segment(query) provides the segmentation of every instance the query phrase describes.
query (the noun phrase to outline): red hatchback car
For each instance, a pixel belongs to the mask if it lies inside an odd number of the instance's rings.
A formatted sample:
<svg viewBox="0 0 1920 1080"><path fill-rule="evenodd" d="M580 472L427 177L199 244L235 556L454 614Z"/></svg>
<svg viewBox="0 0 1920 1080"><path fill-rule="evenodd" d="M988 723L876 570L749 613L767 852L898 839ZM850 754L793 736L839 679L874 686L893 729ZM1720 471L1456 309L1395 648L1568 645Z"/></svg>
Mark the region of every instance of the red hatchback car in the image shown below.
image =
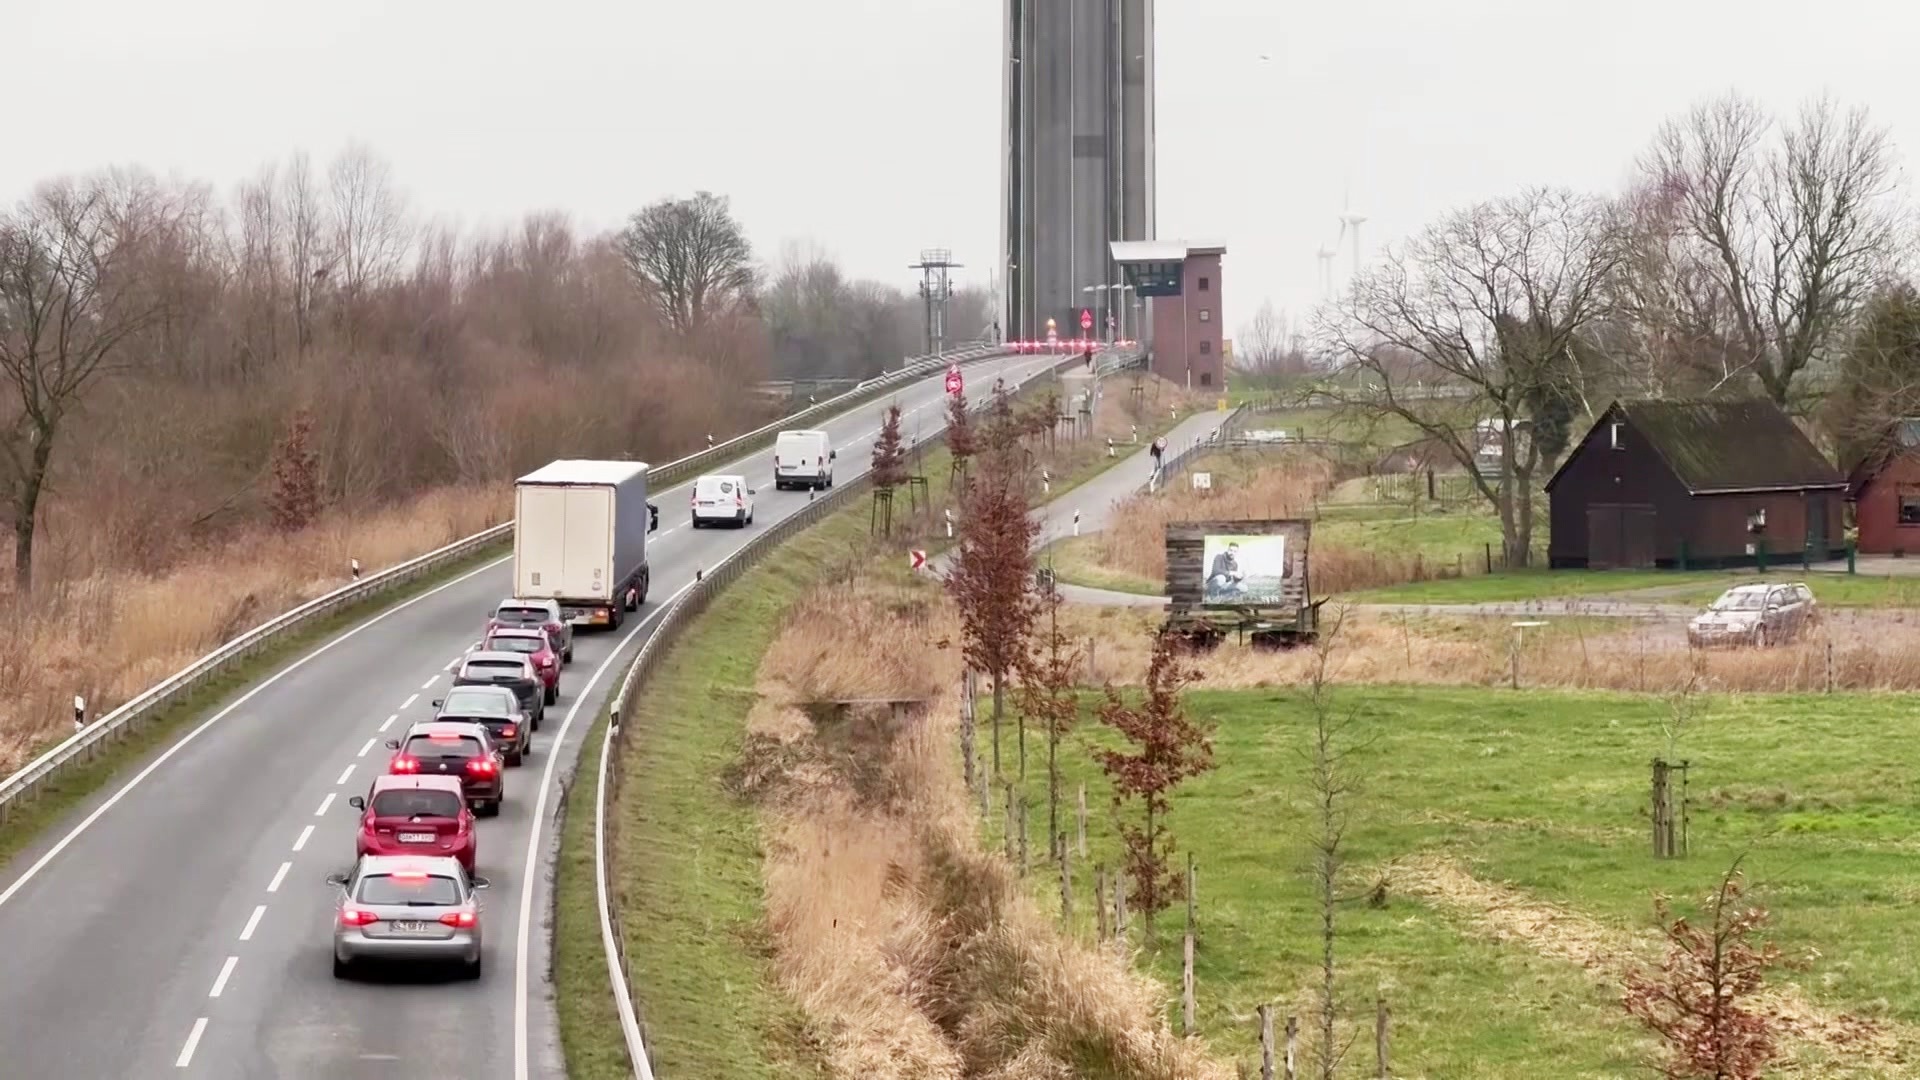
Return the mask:
<svg viewBox="0 0 1920 1080"><path fill-rule="evenodd" d="M356 846L356 855L404 856L418 854L456 858L471 876L477 857L477 837L471 812L467 806L460 777L429 775L385 775L376 777L367 797L355 796L348 803L363 813Z"/></svg>
<svg viewBox="0 0 1920 1080"><path fill-rule="evenodd" d="M490 630L479 647L480 651L515 653L526 656L533 664L542 681L545 704L552 704L557 701L562 658L553 648L547 634L538 628L495 628Z"/></svg>

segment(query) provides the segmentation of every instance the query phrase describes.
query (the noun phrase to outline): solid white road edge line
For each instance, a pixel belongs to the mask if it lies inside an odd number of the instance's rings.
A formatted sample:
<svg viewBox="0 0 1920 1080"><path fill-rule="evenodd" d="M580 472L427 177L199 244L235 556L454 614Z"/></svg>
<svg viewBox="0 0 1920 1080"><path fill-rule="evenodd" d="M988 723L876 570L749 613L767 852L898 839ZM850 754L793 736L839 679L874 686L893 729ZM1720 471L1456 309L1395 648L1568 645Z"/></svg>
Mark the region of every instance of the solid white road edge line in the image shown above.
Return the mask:
<svg viewBox="0 0 1920 1080"><path fill-rule="evenodd" d="M541 850L547 803L560 754L570 728L581 707L590 697L594 687L639 634L667 611L680 596L693 587L692 581L659 603L659 607L629 631L578 692L546 754L546 762L532 815L532 823L524 862L515 952L514 1017L514 1080L526 1080L529 1076L528 1017L528 953L535 874Z"/></svg>
<svg viewBox="0 0 1920 1080"><path fill-rule="evenodd" d="M314 659L394 614L454 586L509 562L513 556L506 555L376 614L359 624L315 648L256 685L246 693L183 736L118 790L84 819L0 893L0 906L4 906L12 897L122 799L194 739L268 688Z"/></svg>
<svg viewBox="0 0 1920 1080"><path fill-rule="evenodd" d="M244 941L250 940L253 933L266 911L266 904L256 906L240 936L239 940Z"/></svg>
<svg viewBox="0 0 1920 1080"><path fill-rule="evenodd" d="M195 1050L208 1022L208 1017L198 1017L194 1023L183 1048L176 1061L176 1068L184 1069L189 1066Z"/></svg>

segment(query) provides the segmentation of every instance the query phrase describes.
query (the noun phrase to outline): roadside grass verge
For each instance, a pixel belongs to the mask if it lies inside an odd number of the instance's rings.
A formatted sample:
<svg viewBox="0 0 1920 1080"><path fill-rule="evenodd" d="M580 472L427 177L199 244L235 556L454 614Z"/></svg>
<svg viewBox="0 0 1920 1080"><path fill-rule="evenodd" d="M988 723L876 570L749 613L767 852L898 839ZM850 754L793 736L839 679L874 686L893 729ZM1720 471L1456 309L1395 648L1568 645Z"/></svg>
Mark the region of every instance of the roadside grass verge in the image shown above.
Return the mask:
<svg viewBox="0 0 1920 1080"><path fill-rule="evenodd" d="M860 500L784 544L778 556L747 570L671 647L625 723L624 780L614 811L619 820L613 901L619 908L630 970L655 1067L661 1075L766 1078L824 1076L815 1040L799 1008L781 992L770 966L762 880L763 836L755 808L725 780L740 760L746 717L756 699L755 672L787 609L814 581L865 548L867 504ZM555 962L562 1039L570 1077L629 1077L610 993L595 904L592 838L594 780L606 719L604 710L584 749L569 801L556 901Z"/></svg>
<svg viewBox="0 0 1920 1080"><path fill-rule="evenodd" d="M1920 719L1894 695L1750 696L1709 698L1669 752L1659 725L1673 714L1660 696L1378 687L1337 687L1333 709L1352 720L1354 779L1339 938L1342 1009L1363 1027L1377 995L1393 1006L1395 1075L1535 1077L1549 1061L1558 1076L1617 1076L1635 1072L1648 1043L1619 1008L1618 948L1657 962L1650 903L1656 891L1693 901L1743 849L1758 898L1774 912L1778 942L1794 956L1818 950L1806 970L1776 977L1796 984L1814 1011L1865 1018L1911 1056L1920 1024L1920 970L1914 966L1908 841L1920 819L1907 773L1888 765L1884 748L1920 736ZM1305 753L1311 717L1301 690L1190 693L1191 711L1214 723L1218 768L1179 789L1167 825L1198 866L1198 992L1201 1030L1217 1043L1251 1027L1254 1006L1272 999L1305 1018L1318 976L1318 909L1308 868ZM1647 819L1648 759L1662 753L1692 761L1691 858L1658 862L1650 856ZM1064 755L1071 783L1088 785L1091 860L1112 867L1120 857L1107 786L1086 752L1112 743L1108 731L1085 722ZM1562 916L1517 924L1463 916L1467 901L1434 890L1434 865L1460 880L1534 899ZM1177 904L1142 959L1162 981L1179 985L1181 915ZM1803 1075L1900 1075L1873 1053L1846 1063L1796 1043ZM1031 887L1058 907L1058 877L1039 871ZM1076 871L1077 912L1092 909L1088 866ZM1045 815L1044 777L1031 792Z"/></svg>
<svg viewBox="0 0 1920 1080"><path fill-rule="evenodd" d="M477 554L439 572L330 616L235 666L148 723L137 732L107 744L92 761L74 767L41 785L37 797L14 805L0 834L0 868L6 867L18 853L34 844L48 827L53 826L131 766L139 764L180 735L186 729L225 706L236 694L354 625L501 557L511 549L506 543Z"/></svg>
<svg viewBox="0 0 1920 1080"><path fill-rule="evenodd" d="M1596 570L1562 570L1528 569L1412 582L1344 593L1343 599L1362 604L1464 604L1531 601L1584 596L1629 596L1649 590L1702 591L1710 598L1729 586L1753 575L1730 571ZM1690 602L1682 595L1658 598L1677 603ZM1316 587L1316 595L1328 595ZM1649 595L1635 599L1657 599Z"/></svg>

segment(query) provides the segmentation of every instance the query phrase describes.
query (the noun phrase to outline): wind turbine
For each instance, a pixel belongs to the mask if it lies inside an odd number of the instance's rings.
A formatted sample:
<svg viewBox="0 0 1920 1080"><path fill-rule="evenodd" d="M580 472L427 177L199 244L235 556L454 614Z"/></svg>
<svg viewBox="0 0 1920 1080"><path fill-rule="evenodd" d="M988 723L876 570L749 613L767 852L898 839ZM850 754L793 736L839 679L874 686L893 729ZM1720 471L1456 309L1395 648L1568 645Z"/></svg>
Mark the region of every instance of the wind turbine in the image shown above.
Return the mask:
<svg viewBox="0 0 1920 1080"><path fill-rule="evenodd" d="M1359 226L1366 220L1365 216L1351 212L1350 197L1343 199L1343 211L1340 217L1341 225L1341 239L1346 238L1350 232L1352 239L1352 274L1357 276L1360 265L1360 245Z"/></svg>
<svg viewBox="0 0 1920 1080"><path fill-rule="evenodd" d="M1332 265L1336 255L1334 248L1323 245L1317 250L1316 255L1319 262L1319 270L1323 288L1323 299L1331 300L1333 288L1332 281Z"/></svg>

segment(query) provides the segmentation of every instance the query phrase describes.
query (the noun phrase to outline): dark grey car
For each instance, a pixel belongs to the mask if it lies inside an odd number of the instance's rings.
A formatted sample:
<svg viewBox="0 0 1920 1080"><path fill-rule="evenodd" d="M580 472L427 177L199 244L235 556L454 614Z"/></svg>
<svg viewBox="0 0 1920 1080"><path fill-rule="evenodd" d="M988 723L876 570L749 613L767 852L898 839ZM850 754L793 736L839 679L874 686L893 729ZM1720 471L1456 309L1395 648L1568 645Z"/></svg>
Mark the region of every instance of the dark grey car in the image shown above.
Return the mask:
<svg viewBox="0 0 1920 1080"><path fill-rule="evenodd" d="M519 766L531 749L531 735L534 725L510 687L494 685L466 685L454 687L445 698L433 700L436 721L463 721L483 724L503 751L507 766Z"/></svg>
<svg viewBox="0 0 1920 1080"><path fill-rule="evenodd" d="M526 656L518 653L487 651L470 652L462 662L454 680L454 687L475 686L495 686L511 689L536 730L544 717L545 690L543 681Z"/></svg>

